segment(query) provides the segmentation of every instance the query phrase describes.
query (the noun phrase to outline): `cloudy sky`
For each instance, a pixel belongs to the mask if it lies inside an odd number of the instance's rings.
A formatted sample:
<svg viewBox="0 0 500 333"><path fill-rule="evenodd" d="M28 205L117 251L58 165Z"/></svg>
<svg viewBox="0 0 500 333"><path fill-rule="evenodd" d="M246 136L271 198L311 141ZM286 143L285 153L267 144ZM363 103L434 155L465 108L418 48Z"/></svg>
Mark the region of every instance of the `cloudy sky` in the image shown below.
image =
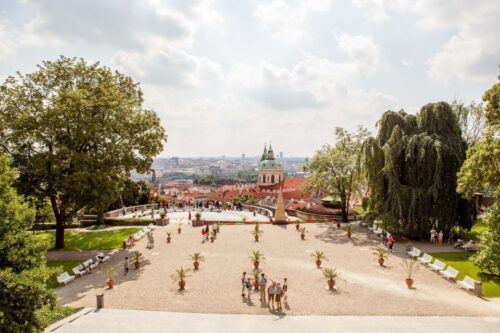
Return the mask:
<svg viewBox="0 0 500 333"><path fill-rule="evenodd" d="M310 156L319 146L334 141L334 128L338 126L354 129L359 124L374 130L376 121L385 110L403 108L413 114L425 103L457 98L463 101L480 100L483 92L496 81L500 59L500 0L306 0L302 1L284 0L85 0L0 0L0 79L17 71L32 71L41 60L56 59L59 55L82 57L92 62L97 61L126 73L142 84L146 107L154 109L160 116L169 136L163 156L220 156L259 155L265 142L271 142L277 151L283 151L286 156Z"/></svg>

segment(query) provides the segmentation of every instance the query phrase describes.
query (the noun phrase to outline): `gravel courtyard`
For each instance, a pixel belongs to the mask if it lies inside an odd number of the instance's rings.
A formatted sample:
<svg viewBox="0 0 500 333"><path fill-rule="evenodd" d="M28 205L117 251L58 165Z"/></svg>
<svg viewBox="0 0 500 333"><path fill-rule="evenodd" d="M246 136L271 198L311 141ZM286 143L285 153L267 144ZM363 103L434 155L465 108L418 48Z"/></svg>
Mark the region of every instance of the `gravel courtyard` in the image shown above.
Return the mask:
<svg viewBox="0 0 500 333"><path fill-rule="evenodd" d="M138 271L133 268L127 276L123 275L122 263L125 256L132 256L128 251L118 251L111 260L89 275L78 279L67 286L57 289L60 304L66 305L95 307L97 294L105 293L105 308L211 313L270 314L268 308L260 304L258 292L254 294L251 302L242 301L240 279L242 271L252 272L253 266L249 258L253 250L262 251L266 258L260 265L269 278L282 282L284 276L289 280L288 302L283 305L284 313L294 315L423 315L500 316L500 301L496 299L482 299L471 295L424 267L420 267L414 274L414 289L407 289L405 283L405 270L402 265L403 260L404 244L396 244L395 254L388 257L385 268L379 266L372 252L379 243L377 238L357 226L353 227L353 237L349 241L344 230L339 230L332 224L307 224L306 241L301 241L294 225L261 225L264 233L259 243L254 242L252 235L253 225L222 226L217 241L201 243L201 229L184 226L179 236L176 231L176 224L158 228L154 231L155 249L146 249L147 238L140 240L133 249L142 252L144 256L143 265ZM316 268L311 254L316 250L324 251L329 259L322 267L336 267L340 274L336 286L336 291L329 291L321 270ZM185 292L179 292L177 282L171 277L177 267L193 268L189 255L200 251L206 260L200 264L200 271L190 271ZM116 267L115 289L107 290L106 281L106 270L112 266ZM171 231L173 236L170 245L165 242L165 231Z"/></svg>

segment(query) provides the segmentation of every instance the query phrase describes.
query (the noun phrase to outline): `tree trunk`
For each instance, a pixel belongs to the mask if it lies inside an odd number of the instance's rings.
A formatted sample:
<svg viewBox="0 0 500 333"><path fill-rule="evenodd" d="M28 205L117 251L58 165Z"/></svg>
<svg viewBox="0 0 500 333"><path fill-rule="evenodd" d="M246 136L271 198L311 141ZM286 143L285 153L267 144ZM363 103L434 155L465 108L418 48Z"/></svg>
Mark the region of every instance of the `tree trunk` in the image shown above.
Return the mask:
<svg viewBox="0 0 500 333"><path fill-rule="evenodd" d="M65 218L64 214L61 214L60 210L57 204L57 200L56 197L52 196L50 198L52 208L55 216L56 222L56 230L55 245L55 249L60 249L64 248L64 234Z"/></svg>
<svg viewBox="0 0 500 333"><path fill-rule="evenodd" d="M341 206L342 222L348 222L348 204L346 199L345 196L341 196Z"/></svg>

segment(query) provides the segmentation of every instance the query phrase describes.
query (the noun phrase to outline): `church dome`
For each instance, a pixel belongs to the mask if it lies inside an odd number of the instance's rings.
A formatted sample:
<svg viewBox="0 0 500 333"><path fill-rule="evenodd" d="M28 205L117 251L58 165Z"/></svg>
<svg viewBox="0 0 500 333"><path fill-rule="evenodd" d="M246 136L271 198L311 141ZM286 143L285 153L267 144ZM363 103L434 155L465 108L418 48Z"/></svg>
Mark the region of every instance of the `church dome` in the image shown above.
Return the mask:
<svg viewBox="0 0 500 333"><path fill-rule="evenodd" d="M282 168L280 164L280 163L275 160L262 160L259 165L259 168L262 169L280 169Z"/></svg>

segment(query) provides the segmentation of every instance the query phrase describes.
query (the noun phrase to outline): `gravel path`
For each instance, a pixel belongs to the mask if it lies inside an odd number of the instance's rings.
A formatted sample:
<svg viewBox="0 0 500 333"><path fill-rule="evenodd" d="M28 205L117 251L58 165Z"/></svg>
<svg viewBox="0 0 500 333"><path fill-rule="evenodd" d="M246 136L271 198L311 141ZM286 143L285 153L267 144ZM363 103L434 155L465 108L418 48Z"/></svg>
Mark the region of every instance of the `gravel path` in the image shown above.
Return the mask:
<svg viewBox="0 0 500 333"><path fill-rule="evenodd" d="M90 275L76 280L66 287L58 288L59 302L65 305L94 307L96 294L104 293L106 308L212 313L269 314L267 307L260 304L258 294L254 294L251 302L243 301L240 295L240 276L242 271L252 272L252 265L248 258L252 250L261 250L267 258L262 265L264 272L272 279L281 280L288 276L289 284L288 303L283 304L285 313L295 315L419 315L500 316L500 303L498 299L483 299L472 296L428 269L421 266L414 274L415 289L407 289L404 280L406 276L402 263L405 244L396 244L396 253L390 256L385 266L380 268L372 251L379 243L375 237L356 226L351 240L347 239L345 231L328 224L308 224L305 242L301 241L294 225L277 226L273 225L263 225L264 234L259 244L253 241L251 225L223 226L215 243L201 243L200 228L184 227L181 235L177 235L175 225L157 228L155 232L156 247L151 250L146 249L146 239L141 240L133 250L140 250L144 255L143 267L139 270L134 269L125 277L122 272L122 261L129 251L120 251L107 263ZM329 260L323 266L337 268L341 275L336 284L337 290L332 293L326 289L326 283L321 271L315 267L311 253L316 250L324 250ZM197 272L191 272L187 280L186 291L178 292L176 283L170 276L180 267L189 268L193 265L188 255L194 252L202 252L206 259ZM114 290L106 290L105 268L113 265L117 268L116 284ZM164 240L166 230L173 233L172 244L166 244Z"/></svg>

